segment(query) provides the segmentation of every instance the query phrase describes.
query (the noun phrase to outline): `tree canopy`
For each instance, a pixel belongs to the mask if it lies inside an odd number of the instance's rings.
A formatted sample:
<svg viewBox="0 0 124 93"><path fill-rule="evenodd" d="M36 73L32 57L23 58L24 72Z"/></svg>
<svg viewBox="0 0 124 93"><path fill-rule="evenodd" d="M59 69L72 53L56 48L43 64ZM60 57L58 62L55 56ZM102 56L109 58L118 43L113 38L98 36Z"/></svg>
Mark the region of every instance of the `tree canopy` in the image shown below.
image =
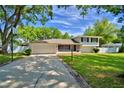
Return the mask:
<svg viewBox="0 0 124 93"><path fill-rule="evenodd" d="M120 49L120 52L124 52L124 27L123 25L121 29L118 33L118 39L121 41L122 45Z"/></svg>
<svg viewBox="0 0 124 93"><path fill-rule="evenodd" d="M102 40L101 38L102 42L103 43L107 43L111 42L117 38L117 30L118 32L116 25L115 25L111 23L106 19L104 19L100 21L98 20L94 23L92 27L89 27L85 30L84 35L97 36L102 36Z"/></svg>
<svg viewBox="0 0 124 93"><path fill-rule="evenodd" d="M40 27L26 26L23 27L19 26L18 29L18 35L21 39L22 38L27 42L36 40L51 39L55 39L60 38L58 39L62 38L66 39L71 37L67 32L63 34L62 33L61 31L56 28L52 27Z"/></svg>
<svg viewBox="0 0 124 93"><path fill-rule="evenodd" d="M63 36L62 38L65 39L69 39L71 36L66 32Z"/></svg>
<svg viewBox="0 0 124 93"><path fill-rule="evenodd" d="M107 12L108 14L108 12L114 14L114 16L120 16L118 18L118 22L123 22L124 20L124 5L77 5L77 7L76 5L77 9L81 11L80 14L81 15L85 16L86 15L88 14L88 10L94 8L98 11L96 11L98 14L105 13Z"/></svg>
<svg viewBox="0 0 124 93"><path fill-rule="evenodd" d="M11 28L15 28L19 25L25 25L24 22L24 20L26 24L31 23L36 24L38 20L39 21L42 23L43 26L47 20L51 18L52 18L53 15L52 10L52 6L46 5L20 5L21 6L17 5L1 5L0 8L0 30L2 45L2 49L3 53L7 53L7 48L10 41L11 40L12 32L13 29Z"/></svg>

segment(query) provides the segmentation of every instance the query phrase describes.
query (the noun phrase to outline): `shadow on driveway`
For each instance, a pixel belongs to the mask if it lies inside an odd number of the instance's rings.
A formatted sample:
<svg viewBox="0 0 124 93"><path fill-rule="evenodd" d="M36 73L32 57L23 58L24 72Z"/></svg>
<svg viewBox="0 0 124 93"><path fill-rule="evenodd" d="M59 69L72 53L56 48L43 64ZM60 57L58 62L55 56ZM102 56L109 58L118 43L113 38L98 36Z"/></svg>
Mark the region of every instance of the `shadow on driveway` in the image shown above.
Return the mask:
<svg viewBox="0 0 124 93"><path fill-rule="evenodd" d="M25 87L32 88L36 87L37 88L68 88L73 87L75 88L80 87L79 85L74 78L60 61L55 57L47 57L39 56L35 56L33 57L28 57L14 62L9 64L2 67L0 67L0 85L1 89L3 87L7 88L11 87L16 88L20 88Z"/></svg>

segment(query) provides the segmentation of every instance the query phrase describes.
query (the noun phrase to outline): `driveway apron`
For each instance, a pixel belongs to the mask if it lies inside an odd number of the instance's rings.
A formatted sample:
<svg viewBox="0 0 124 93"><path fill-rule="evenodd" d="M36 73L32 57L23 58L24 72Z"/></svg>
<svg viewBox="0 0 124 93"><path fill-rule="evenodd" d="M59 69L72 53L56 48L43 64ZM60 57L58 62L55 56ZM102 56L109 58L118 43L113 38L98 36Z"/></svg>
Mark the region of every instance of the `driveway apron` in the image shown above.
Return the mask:
<svg viewBox="0 0 124 93"><path fill-rule="evenodd" d="M27 88L25 87L32 88L71 88L71 87L75 88L79 88L80 87L78 83L77 83L75 79L69 72L65 66L61 63L57 57L53 57L37 56L32 56L34 57L30 57L24 58L19 60L4 66L0 67L0 85L1 89L3 87L7 88L11 87L16 88Z"/></svg>

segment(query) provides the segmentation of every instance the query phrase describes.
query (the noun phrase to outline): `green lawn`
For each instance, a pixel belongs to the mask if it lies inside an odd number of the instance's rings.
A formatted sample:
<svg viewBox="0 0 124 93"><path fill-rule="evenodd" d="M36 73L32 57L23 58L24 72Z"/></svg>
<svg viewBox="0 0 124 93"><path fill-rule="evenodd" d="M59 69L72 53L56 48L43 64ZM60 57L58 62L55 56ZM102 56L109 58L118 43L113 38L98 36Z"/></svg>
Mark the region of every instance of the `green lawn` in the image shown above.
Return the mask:
<svg viewBox="0 0 124 93"><path fill-rule="evenodd" d="M124 78L117 77L119 76L117 75L124 74L124 54L83 54L79 56L74 56L74 58L73 62L69 60L71 60L72 59L68 56L60 56L64 61L65 62L70 65L73 69L85 78L87 82L92 86L90 87L98 87L96 88L105 87L103 88L112 87L123 87L124 89Z"/></svg>
<svg viewBox="0 0 124 93"><path fill-rule="evenodd" d="M11 55L4 55L0 54L0 64L7 63L5 62L11 61ZM24 57L20 54L14 54L14 60Z"/></svg>

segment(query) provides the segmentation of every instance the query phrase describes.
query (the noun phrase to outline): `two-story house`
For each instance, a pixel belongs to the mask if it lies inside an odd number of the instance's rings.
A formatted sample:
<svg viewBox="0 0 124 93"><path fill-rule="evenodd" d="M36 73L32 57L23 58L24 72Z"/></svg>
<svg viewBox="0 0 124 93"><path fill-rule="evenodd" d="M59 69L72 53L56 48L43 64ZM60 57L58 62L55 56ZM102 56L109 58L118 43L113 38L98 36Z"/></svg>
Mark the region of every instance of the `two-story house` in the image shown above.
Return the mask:
<svg viewBox="0 0 124 93"><path fill-rule="evenodd" d="M48 53L46 54L50 53L49 54L53 53L55 54L61 52L68 52L72 51L77 52L92 52L94 47L98 47L99 45L99 41L100 37L96 36L85 36L81 35L83 36L78 36L71 39L51 39L41 40L33 42L30 44L32 51L33 54L37 54Z"/></svg>
<svg viewBox="0 0 124 93"><path fill-rule="evenodd" d="M74 42L76 42L80 44L80 52L84 52L88 53L89 52L93 52L93 48L95 47L99 47L99 39L102 37L96 36L81 36L83 35L79 36L73 38Z"/></svg>

